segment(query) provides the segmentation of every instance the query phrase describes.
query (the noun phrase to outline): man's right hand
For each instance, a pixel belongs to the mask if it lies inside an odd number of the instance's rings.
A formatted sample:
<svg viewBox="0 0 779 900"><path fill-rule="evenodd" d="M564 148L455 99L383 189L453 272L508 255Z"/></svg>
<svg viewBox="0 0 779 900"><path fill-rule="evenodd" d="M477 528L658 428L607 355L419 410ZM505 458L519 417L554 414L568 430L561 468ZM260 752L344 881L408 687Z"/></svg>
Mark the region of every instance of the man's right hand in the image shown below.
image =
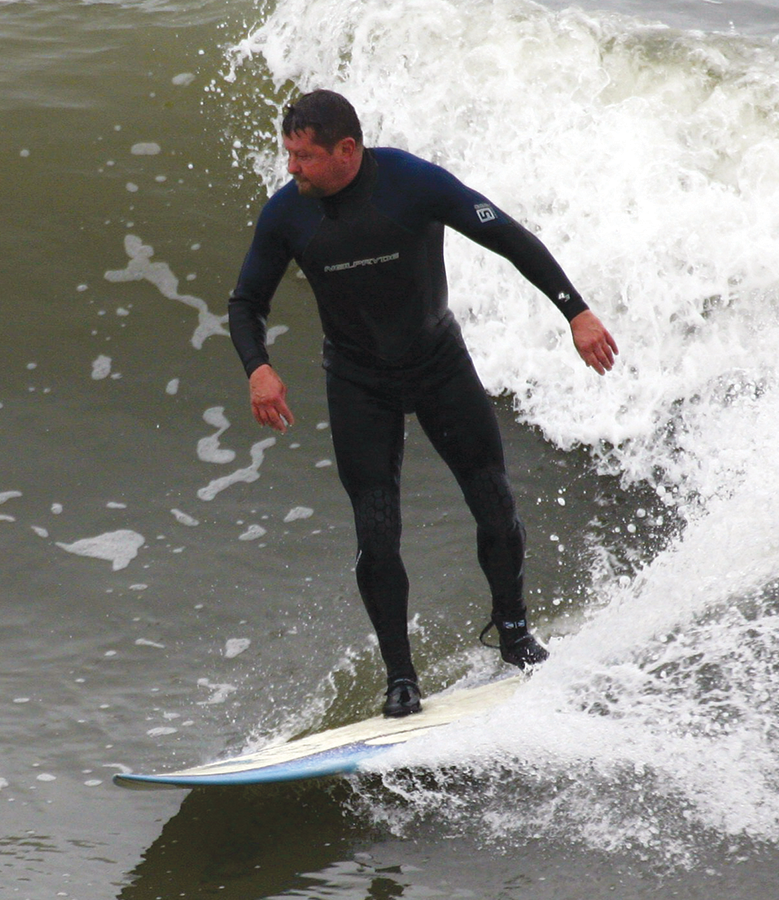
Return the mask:
<svg viewBox="0 0 779 900"><path fill-rule="evenodd" d="M250 400L253 414L259 425L267 425L279 432L285 433L288 426L294 425L294 418L286 403L287 388L270 365L264 364L256 369L249 378Z"/></svg>

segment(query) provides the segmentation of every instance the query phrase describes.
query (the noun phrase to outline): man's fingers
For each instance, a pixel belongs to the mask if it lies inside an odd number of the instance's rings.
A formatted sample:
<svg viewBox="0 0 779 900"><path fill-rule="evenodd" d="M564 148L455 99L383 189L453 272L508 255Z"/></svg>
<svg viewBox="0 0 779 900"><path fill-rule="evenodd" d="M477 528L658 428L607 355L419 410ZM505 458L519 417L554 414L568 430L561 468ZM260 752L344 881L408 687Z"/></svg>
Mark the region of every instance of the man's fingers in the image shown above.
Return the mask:
<svg viewBox="0 0 779 900"><path fill-rule="evenodd" d="M595 351L592 355L595 361L590 364L601 374L612 369L614 364L614 354L611 347L608 343L604 342L596 347Z"/></svg>
<svg viewBox="0 0 779 900"><path fill-rule="evenodd" d="M591 352L585 360L589 366L593 368L598 374L603 375L612 369L614 364L614 359L610 350L604 350L599 348L598 350Z"/></svg>
<svg viewBox="0 0 779 900"><path fill-rule="evenodd" d="M619 353L616 342L609 332L604 327L603 340L597 345L596 354L601 365L604 371L599 374L605 374L605 371L609 371L613 368L615 361L615 356Z"/></svg>
<svg viewBox="0 0 779 900"><path fill-rule="evenodd" d="M287 426L294 426L294 416L283 399L277 408L279 414L283 419Z"/></svg>
<svg viewBox="0 0 779 900"><path fill-rule="evenodd" d="M596 316L588 310L573 319L571 323L575 345L584 362L595 370L598 374L603 375L614 367L615 355L619 353L616 341Z"/></svg>
<svg viewBox="0 0 779 900"><path fill-rule="evenodd" d="M268 426L281 433L285 433L288 426L294 425L294 418L291 412L283 402L277 406L270 404L254 405L254 412L255 418L260 425Z"/></svg>
<svg viewBox="0 0 779 900"><path fill-rule="evenodd" d="M606 371L605 367L601 364L599 360L593 355L586 361L587 365L595 370L599 375L604 375Z"/></svg>
<svg viewBox="0 0 779 900"><path fill-rule="evenodd" d="M294 424L294 418L286 403L286 386L270 366L266 364L255 370L250 379L250 394L252 410L256 421L263 426L268 426L281 433L285 433L288 426Z"/></svg>

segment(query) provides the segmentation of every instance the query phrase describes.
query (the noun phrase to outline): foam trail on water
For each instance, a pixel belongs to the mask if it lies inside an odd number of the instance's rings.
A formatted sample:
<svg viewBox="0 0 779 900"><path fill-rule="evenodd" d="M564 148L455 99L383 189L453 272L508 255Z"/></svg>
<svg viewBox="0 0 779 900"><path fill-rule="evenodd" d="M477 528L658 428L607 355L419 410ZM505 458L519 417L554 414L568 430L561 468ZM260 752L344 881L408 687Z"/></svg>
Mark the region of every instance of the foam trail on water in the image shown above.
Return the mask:
<svg viewBox="0 0 779 900"><path fill-rule="evenodd" d="M126 235L124 245L129 261L125 269L117 270L109 270L104 273L104 278L111 283L121 283L146 280L155 286L164 297L176 300L196 310L198 315L198 324L190 340L194 348L201 349L206 339L214 335L228 335L225 325L227 319L226 315L218 316L211 312L203 299L190 295L179 294L178 287L179 279L175 276L167 263L159 261L151 262L154 252L153 247L145 244L136 235Z"/></svg>
<svg viewBox="0 0 779 900"><path fill-rule="evenodd" d="M373 814L401 831L433 809L467 828L477 806L489 838L512 842L534 836L577 840L599 850L631 850L659 864L692 864L707 846L734 853L744 841L779 842L777 695L779 644L779 541L768 505L760 517L745 494L717 502L709 517L690 524L684 541L661 553L634 583L614 593L608 606L594 614L576 635L552 642L553 656L509 704L486 715L481 722L452 727L430 739L398 750L377 764L390 797L364 790ZM455 777L431 792L424 778L397 768L409 764L435 770L455 764L480 780L479 799L462 805Z"/></svg>
<svg viewBox="0 0 779 900"><path fill-rule="evenodd" d="M236 455L234 451L220 447L220 438L230 426L230 422L224 414L224 407L209 407L203 414L203 420L217 430L214 434L199 440L197 447L197 455L200 460L219 464L225 464L233 461Z"/></svg>
<svg viewBox="0 0 779 900"><path fill-rule="evenodd" d="M198 498L205 501L210 501L224 490L238 483L252 483L259 478L259 469L265 457L265 451L276 444L276 438L267 438L255 443L250 447L251 465L235 470L231 474L213 480L206 486L198 489L197 494Z"/></svg>

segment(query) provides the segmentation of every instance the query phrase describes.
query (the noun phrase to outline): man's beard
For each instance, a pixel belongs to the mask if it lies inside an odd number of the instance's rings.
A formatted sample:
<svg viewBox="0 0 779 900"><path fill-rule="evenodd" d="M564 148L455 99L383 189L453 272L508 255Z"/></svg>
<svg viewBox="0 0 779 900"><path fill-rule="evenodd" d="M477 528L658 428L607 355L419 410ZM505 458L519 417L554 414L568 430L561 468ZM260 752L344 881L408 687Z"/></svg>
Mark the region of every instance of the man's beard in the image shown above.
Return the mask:
<svg viewBox="0 0 779 900"><path fill-rule="evenodd" d="M300 179L294 178L300 195L303 196L315 198L319 198L325 195L323 190L313 185L311 182L304 179Z"/></svg>

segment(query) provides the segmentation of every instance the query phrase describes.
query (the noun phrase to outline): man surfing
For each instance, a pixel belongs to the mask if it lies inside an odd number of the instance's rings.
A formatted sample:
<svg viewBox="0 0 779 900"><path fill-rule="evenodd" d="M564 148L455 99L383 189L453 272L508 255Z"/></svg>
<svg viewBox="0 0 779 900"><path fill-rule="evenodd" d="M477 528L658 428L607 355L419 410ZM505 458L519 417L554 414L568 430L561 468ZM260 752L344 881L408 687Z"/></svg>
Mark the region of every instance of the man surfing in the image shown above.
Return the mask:
<svg viewBox="0 0 779 900"><path fill-rule="evenodd" d="M522 669L543 662L549 654L529 630L523 592L525 534L507 477L500 433L492 404L480 382L448 303L443 244L446 225L507 259L557 306L570 324L574 345L585 363L601 375L613 367L617 343L580 296L545 246L501 209L443 169L396 148L365 148L359 118L350 103L335 91L319 90L303 96L285 110L282 128L291 181L271 197L263 209L228 308L231 336L249 378L251 407L257 422L283 433L294 421L284 382L270 364L266 343L266 324L274 292L290 261L295 260L313 288L325 337L323 355L331 430L339 476L353 506L357 540L356 583L378 639L387 674L386 716L403 716L421 710L421 694L408 640L408 580L400 553L400 484L405 415L415 413L430 442L454 474L477 525L477 554L491 592L491 619L481 635L496 627L502 659Z"/></svg>

